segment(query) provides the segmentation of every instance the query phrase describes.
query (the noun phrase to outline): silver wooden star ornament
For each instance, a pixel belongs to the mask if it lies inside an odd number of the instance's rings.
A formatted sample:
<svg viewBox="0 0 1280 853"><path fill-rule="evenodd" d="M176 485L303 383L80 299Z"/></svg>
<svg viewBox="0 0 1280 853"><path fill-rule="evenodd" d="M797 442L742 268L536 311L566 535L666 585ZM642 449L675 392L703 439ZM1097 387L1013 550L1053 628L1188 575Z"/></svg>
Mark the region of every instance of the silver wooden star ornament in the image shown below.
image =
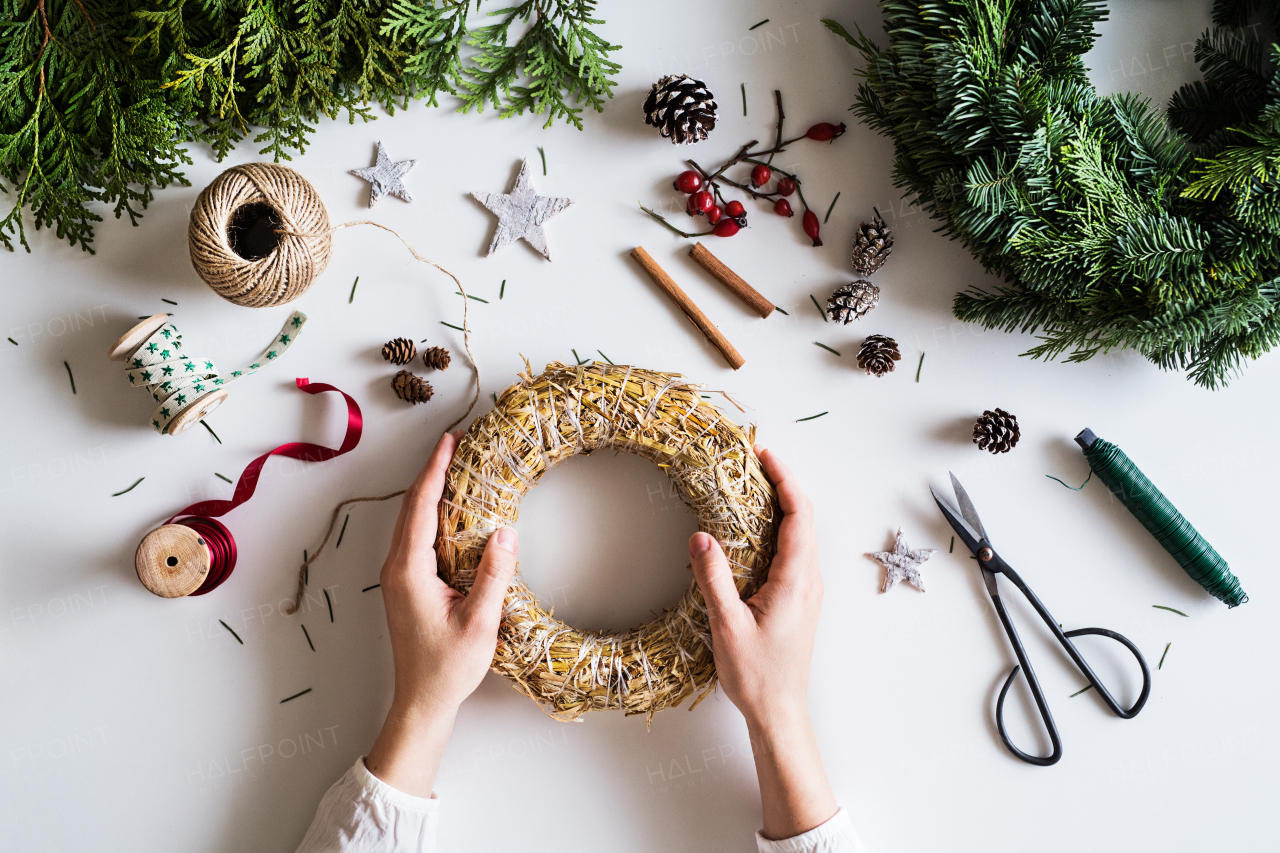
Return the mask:
<svg viewBox="0 0 1280 853"><path fill-rule="evenodd" d="M528 159L523 162L515 184L510 192L505 194L472 193L473 197L499 217L498 228L486 255L490 255L519 238L523 238L550 262L551 258L542 224L574 203L572 199L538 196L531 185Z"/></svg>
<svg viewBox="0 0 1280 853"><path fill-rule="evenodd" d="M412 196L402 180L414 166L417 160L393 161L386 155L383 144L379 141L377 145L376 161L374 166L350 170L350 173L370 183L369 207L373 208L385 193L397 196L406 202L412 202Z"/></svg>
<svg viewBox="0 0 1280 853"><path fill-rule="evenodd" d="M870 553L865 555L878 561L886 568L886 574L881 592L885 593L900 580L905 580L922 592L926 591L918 568L938 549L926 549L912 550L907 544L900 526L897 531L894 550Z"/></svg>

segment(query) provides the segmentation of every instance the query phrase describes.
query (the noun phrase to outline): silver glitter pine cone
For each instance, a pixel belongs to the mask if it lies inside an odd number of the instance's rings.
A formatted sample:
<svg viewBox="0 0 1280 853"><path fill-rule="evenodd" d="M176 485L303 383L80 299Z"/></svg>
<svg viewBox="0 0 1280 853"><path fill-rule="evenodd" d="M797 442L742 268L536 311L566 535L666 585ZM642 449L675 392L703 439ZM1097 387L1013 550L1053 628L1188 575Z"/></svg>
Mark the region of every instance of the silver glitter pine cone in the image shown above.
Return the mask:
<svg viewBox="0 0 1280 853"><path fill-rule="evenodd" d="M386 343L381 350L384 359L396 365L405 365L417 355L416 347L412 340L402 337L398 337Z"/></svg>
<svg viewBox="0 0 1280 853"><path fill-rule="evenodd" d="M852 248L851 259L853 268L859 276L870 277L886 262L891 252L893 241L891 231L880 216L877 210L873 208L874 216L872 223L862 222Z"/></svg>
<svg viewBox="0 0 1280 853"><path fill-rule="evenodd" d="M975 422L972 439L980 448L995 454L1007 452L1016 445L1020 437L1020 431L1016 417L1000 408L993 410L986 410Z"/></svg>
<svg viewBox="0 0 1280 853"><path fill-rule="evenodd" d="M895 369L895 363L902 357L895 339L879 334L869 336L861 346L857 355L857 363L859 367L865 370L866 374L881 377Z"/></svg>
<svg viewBox="0 0 1280 853"><path fill-rule="evenodd" d="M659 128L662 137L671 139L673 144L692 144L705 139L715 126L717 105L712 94L703 82L682 74L678 76L664 76L654 85L643 106L646 124Z"/></svg>
<svg viewBox="0 0 1280 853"><path fill-rule="evenodd" d="M401 370L393 376L392 385L393 389L398 397L406 402L414 404L428 402L434 394L432 386L427 382L406 370Z"/></svg>
<svg viewBox="0 0 1280 853"><path fill-rule="evenodd" d="M845 324L861 318L871 311L877 304L880 292L877 286L865 280L857 280L836 289L829 298L827 304L827 313L831 320Z"/></svg>

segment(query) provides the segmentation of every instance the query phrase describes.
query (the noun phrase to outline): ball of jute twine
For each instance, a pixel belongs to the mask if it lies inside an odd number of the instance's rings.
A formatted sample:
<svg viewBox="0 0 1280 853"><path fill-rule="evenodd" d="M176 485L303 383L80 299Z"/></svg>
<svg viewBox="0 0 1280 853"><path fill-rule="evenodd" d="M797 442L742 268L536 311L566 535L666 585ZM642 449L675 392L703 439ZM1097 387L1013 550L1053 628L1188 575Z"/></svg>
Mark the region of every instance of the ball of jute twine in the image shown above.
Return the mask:
<svg viewBox="0 0 1280 853"><path fill-rule="evenodd" d="M192 211L189 224L189 251L195 271L216 293L237 305L256 308L285 304L301 296L328 265L332 252L332 232L328 213L316 189L295 170L277 164L249 163L226 169L201 192ZM235 211L252 204L267 204L282 223L276 231L279 243L268 255L254 261L241 256L231 247L228 228Z"/></svg>
<svg viewBox="0 0 1280 853"><path fill-rule="evenodd" d="M721 542L741 596L748 597L767 578L781 516L775 493L754 452L754 425L744 430L698 394L699 387L677 375L622 365L552 363L536 378L527 362L519 382L502 392L494 409L476 420L460 442L447 473L436 544L438 572L445 581L464 594L470 590L486 543L493 531L517 521L520 499L551 468L572 456L607 449L635 454L659 464L697 518L698 528ZM588 711L614 709L649 717L699 692L690 710L716 687L716 676L706 604L695 581L679 601L653 621L624 632L578 630L553 617L517 574L506 595L493 667L556 719L572 721Z"/></svg>

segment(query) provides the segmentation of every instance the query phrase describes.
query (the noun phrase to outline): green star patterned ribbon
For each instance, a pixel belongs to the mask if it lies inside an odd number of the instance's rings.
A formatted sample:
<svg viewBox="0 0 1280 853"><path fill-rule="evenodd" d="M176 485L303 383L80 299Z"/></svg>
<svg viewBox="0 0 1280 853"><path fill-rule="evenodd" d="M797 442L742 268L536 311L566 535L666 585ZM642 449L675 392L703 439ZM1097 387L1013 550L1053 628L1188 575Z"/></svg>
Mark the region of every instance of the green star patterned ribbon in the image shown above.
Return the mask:
<svg viewBox="0 0 1280 853"><path fill-rule="evenodd" d="M196 404L204 395L235 380L252 374L278 359L292 346L307 319L305 314L296 310L278 332L261 356L248 366L222 374L211 359L191 356L185 352L181 334L173 323L167 322L153 333L128 359L126 374L131 385L145 387L159 405L151 418L153 428L163 434L171 421Z"/></svg>

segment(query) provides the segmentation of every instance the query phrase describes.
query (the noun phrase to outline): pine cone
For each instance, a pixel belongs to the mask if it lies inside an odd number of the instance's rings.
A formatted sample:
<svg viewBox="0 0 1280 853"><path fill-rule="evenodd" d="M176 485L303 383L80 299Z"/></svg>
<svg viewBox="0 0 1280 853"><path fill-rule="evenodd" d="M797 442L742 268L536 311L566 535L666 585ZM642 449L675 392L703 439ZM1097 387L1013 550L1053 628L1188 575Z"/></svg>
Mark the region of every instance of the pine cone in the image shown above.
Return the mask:
<svg viewBox="0 0 1280 853"><path fill-rule="evenodd" d="M386 343L382 349L382 356L393 364L400 365L406 364L416 356L417 352L415 345L412 340L402 337L398 337Z"/></svg>
<svg viewBox="0 0 1280 853"><path fill-rule="evenodd" d="M433 388L429 383L416 376L407 370L401 370L393 377L392 384L393 389L399 398L407 402L415 404L429 401L433 395Z"/></svg>
<svg viewBox="0 0 1280 853"><path fill-rule="evenodd" d="M659 128L662 137L671 139L673 144L693 144L706 138L715 125L717 104L712 94L702 82L682 74L678 76L664 76L654 85L643 106L646 123Z"/></svg>
<svg viewBox="0 0 1280 853"><path fill-rule="evenodd" d="M880 377L894 370L896 361L900 360L901 356L896 341L889 337L877 334L869 336L862 345L857 356L858 367L863 368L867 375L874 375Z"/></svg>
<svg viewBox="0 0 1280 853"><path fill-rule="evenodd" d="M1020 430L1015 416L997 407L994 411L986 410L975 422L972 439L980 448L995 454L1007 452L1016 445L1020 437Z"/></svg>
<svg viewBox="0 0 1280 853"><path fill-rule="evenodd" d="M883 221L877 210L873 208L874 218L871 224L861 222L859 233L854 242L851 258L854 270L858 275L869 277L877 271L889 257L893 243L891 231Z"/></svg>
<svg viewBox="0 0 1280 853"><path fill-rule="evenodd" d="M860 279L836 289L828 299L827 314L832 320L845 324L849 323L864 316L876 306L880 292L878 287L865 280Z"/></svg>
<svg viewBox="0 0 1280 853"><path fill-rule="evenodd" d="M428 369L432 369L443 370L447 369L451 361L451 357L449 351L442 347L435 346L430 348L423 353L423 362Z"/></svg>

